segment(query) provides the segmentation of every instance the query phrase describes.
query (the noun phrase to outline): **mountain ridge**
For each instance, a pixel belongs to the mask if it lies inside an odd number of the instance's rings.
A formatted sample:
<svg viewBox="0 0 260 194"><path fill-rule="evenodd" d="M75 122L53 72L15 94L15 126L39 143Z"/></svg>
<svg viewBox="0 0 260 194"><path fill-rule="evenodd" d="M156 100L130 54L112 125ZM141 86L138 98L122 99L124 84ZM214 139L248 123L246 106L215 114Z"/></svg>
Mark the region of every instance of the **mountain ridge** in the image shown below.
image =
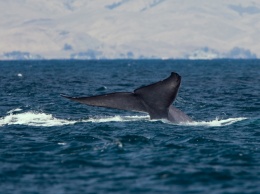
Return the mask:
<svg viewBox="0 0 260 194"><path fill-rule="evenodd" d="M254 58L260 57L260 45L254 44L259 41L260 23L259 19L260 13L260 2L254 1L249 2L225 0L216 2L200 1L200 4L191 0L181 2L174 0L108 0L92 1L76 0L52 1L15 0L0 2L0 22L1 32L0 59L13 59L12 53L26 53L26 56L37 57L47 59L88 59L139 58L194 58L194 53L197 53L195 58Z"/></svg>

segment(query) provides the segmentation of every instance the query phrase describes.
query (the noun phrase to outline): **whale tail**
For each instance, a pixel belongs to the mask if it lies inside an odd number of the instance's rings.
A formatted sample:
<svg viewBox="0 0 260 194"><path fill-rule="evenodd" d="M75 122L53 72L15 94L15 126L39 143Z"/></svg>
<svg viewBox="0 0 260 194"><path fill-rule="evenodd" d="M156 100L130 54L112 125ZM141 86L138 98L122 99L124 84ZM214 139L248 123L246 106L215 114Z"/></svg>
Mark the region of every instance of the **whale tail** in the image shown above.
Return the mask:
<svg viewBox="0 0 260 194"><path fill-rule="evenodd" d="M172 72L170 76L163 80L147 86L141 87L137 89L132 92L125 92L111 93L102 95L86 97L73 97L62 95L61 96L71 100L92 106L96 106L103 107L119 109L124 110L136 111L141 112L145 112L149 114L151 119L168 119L169 115L169 110L171 105L176 98L181 81L181 77L176 73Z"/></svg>
<svg viewBox="0 0 260 194"><path fill-rule="evenodd" d="M142 103L134 93L126 92L120 92L118 93L113 93L102 95L93 96L87 97L72 97L61 94L61 96L71 100L92 106L96 106L110 108L125 110L128 110L140 112L148 112Z"/></svg>

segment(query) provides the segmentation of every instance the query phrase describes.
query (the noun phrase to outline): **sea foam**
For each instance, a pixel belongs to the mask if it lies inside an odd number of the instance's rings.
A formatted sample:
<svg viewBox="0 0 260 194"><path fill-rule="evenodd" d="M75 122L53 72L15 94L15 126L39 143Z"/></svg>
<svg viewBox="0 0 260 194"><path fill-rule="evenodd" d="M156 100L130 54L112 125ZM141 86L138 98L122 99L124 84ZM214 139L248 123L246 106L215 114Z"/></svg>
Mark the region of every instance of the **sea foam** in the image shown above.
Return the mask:
<svg viewBox="0 0 260 194"><path fill-rule="evenodd" d="M0 126L9 125L19 125L38 126L44 126L48 127L53 126L58 126L75 124L77 122L63 119L58 119L49 114L34 112L28 111L30 112L20 113L14 114L13 112L8 115L4 117L0 118Z"/></svg>
<svg viewBox="0 0 260 194"><path fill-rule="evenodd" d="M0 126L9 125L18 125L39 126L46 127L57 126L72 125L76 123L85 123L89 122L94 123L119 122L125 122L146 121L153 122L155 120L150 121L148 115L141 116L137 115L133 116L123 116L115 115L117 116L100 117L96 117L80 120L73 120L56 118L51 114L42 113L38 112L30 111L26 112L22 112L21 113L22 109L15 109L8 112L6 116L0 118ZM209 121L197 121L186 123L181 123L177 125L185 126L198 126L217 127L226 126L246 119L248 118L242 117L237 118L219 119L217 118L213 120ZM169 124L173 124L166 121L162 120L162 122Z"/></svg>
<svg viewBox="0 0 260 194"><path fill-rule="evenodd" d="M15 109L10 111L9 111L7 116L3 117L0 118L0 126L9 125L18 125L39 126L48 127L55 126L72 125L76 123L81 123L88 122L95 123L116 122L127 122L145 120L149 120L149 116L148 115L142 116L117 116L119 115L108 117L96 117L80 120L73 120L56 118L51 114L42 113L38 112L30 111L21 113L22 109Z"/></svg>
<svg viewBox="0 0 260 194"><path fill-rule="evenodd" d="M221 119L217 118L213 120L209 121L196 121L185 123L181 123L181 125L192 126L201 126L214 127L218 127L230 125L240 121L246 120L248 118L244 117L237 117L239 118L235 118Z"/></svg>

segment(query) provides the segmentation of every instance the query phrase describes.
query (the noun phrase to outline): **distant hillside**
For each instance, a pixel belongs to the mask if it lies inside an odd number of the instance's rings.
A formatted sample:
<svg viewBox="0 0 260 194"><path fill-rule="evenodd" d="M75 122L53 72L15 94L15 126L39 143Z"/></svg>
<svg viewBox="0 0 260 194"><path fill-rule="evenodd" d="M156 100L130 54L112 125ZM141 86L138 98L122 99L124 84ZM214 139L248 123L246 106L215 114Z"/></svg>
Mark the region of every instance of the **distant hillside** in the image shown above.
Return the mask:
<svg viewBox="0 0 260 194"><path fill-rule="evenodd" d="M189 0L184 1L170 0L101 0L97 1L89 0L69 0L57 1L47 0L43 1L27 0L14 0L10 1L0 1L0 36L1 40L0 49L0 59L35 59L39 58L52 59L64 58L83 59L146 58L159 58L163 59L172 58L202 59L223 58L256 58L260 56L260 35L260 1L253 0L249 1L239 0L235 1L227 0L211 1L203 0L199 1Z"/></svg>

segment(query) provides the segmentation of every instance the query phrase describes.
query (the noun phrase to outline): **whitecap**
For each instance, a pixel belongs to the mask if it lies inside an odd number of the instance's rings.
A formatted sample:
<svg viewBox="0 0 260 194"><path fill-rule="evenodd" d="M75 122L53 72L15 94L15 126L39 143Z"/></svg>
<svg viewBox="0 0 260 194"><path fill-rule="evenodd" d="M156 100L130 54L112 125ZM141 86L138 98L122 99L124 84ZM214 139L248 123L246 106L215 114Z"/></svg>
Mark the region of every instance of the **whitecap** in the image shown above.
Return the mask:
<svg viewBox="0 0 260 194"><path fill-rule="evenodd" d="M58 145L63 145L63 146L67 144L68 143L63 142L59 142Z"/></svg>

